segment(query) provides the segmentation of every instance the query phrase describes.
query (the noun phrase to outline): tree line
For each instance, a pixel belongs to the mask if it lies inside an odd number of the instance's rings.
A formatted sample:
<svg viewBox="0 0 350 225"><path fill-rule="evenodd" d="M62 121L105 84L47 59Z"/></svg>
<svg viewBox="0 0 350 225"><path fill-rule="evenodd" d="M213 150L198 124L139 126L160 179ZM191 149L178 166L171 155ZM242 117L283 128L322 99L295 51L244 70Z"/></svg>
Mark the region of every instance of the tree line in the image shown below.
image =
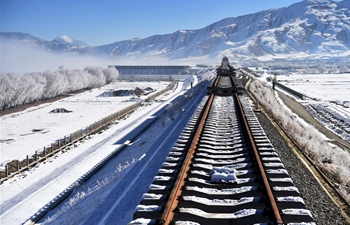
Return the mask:
<svg viewBox="0 0 350 225"><path fill-rule="evenodd" d="M55 71L32 72L23 74L11 73L0 74L0 104L1 110L12 108L21 105L38 101L52 98L79 90L86 89L97 88L109 83L116 81L119 75L118 71L114 68L110 67L106 68L96 67L87 67L82 70L69 70L62 67Z"/></svg>

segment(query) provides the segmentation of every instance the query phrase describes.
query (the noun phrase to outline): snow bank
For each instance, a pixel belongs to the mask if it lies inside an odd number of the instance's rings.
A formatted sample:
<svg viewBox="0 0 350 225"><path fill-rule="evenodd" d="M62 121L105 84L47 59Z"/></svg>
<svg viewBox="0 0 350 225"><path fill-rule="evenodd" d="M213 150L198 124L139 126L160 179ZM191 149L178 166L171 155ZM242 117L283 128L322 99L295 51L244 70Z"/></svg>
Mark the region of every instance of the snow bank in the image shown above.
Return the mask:
<svg viewBox="0 0 350 225"><path fill-rule="evenodd" d="M325 173L329 173L333 178L335 177L340 184L339 189L345 194L345 198L350 202L350 195L348 187L350 186L350 153L339 148L339 147L329 144L322 134L313 127L299 120L297 116L293 113L279 101L278 97L276 97L274 92L267 84L255 79L250 84L249 89L256 99L263 105L266 110L274 119L294 140L298 145Z"/></svg>

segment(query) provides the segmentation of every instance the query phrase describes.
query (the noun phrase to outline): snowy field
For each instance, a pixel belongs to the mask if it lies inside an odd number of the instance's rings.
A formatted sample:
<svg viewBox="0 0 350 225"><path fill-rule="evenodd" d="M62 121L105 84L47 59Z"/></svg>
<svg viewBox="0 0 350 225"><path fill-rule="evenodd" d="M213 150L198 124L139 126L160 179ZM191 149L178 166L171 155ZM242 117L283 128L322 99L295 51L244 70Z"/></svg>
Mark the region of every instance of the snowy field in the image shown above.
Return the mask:
<svg viewBox="0 0 350 225"><path fill-rule="evenodd" d="M307 96L308 98L304 99L300 99L297 97L292 95L277 87L276 88L295 98L296 101L305 106L306 109L324 126L345 140L350 141L350 74L302 74L293 73L286 75L278 75L277 78L278 82L290 88ZM256 78L266 83L270 86L272 86L272 81L273 75L259 69L261 76ZM254 68L251 68L254 72Z"/></svg>
<svg viewBox="0 0 350 225"><path fill-rule="evenodd" d="M14 177L0 185L1 196L0 217L0 224L22 224L30 221L31 217L47 204L54 202L56 197L62 195L66 190L74 188L72 196L62 203L64 209L60 207L47 217L43 219L43 224L77 224L76 208L82 209L78 220L85 219L99 206L108 195L112 193L113 188L119 188L119 194L125 190L125 182L129 183L131 176L127 179L123 179L131 169L138 171L150 163L150 158L157 156L154 162L159 167L163 159L158 154L166 155L177 138L174 132L180 133L191 115L190 110L186 111L186 116L174 115L173 121L165 111L166 107L183 94L191 87L191 81L194 86L197 82L196 76L191 76L178 84L175 90L167 92L149 105L143 106L126 118L119 121L100 134L92 136L67 149L63 152L48 159L45 163L41 163L32 169ZM7 123L6 132L2 129L7 139L11 138L16 140L8 143L2 143L2 155L6 156L8 160L28 154L37 147L52 141L89 124L136 101L135 96L112 97L107 94L110 90L139 88L149 90L148 86L155 90L160 90L165 88L170 82L123 82L110 85L61 100L56 102L34 107L22 112L2 117L1 125ZM119 157L106 169L97 174L87 183L80 187L75 184L89 170L103 160L110 154L118 149L147 123L154 123L143 136L128 145L127 151ZM59 113L51 114L50 111L56 108L65 108L73 113ZM130 220L135 205L122 207L129 215L126 220ZM40 134L31 131L42 127L50 132ZM191 108L195 109L199 96L191 100ZM140 190L138 199L132 197L130 201L139 201L144 190ZM150 181L142 178L135 187L139 187L141 183ZM19 149L10 146L16 142ZM152 173L147 172L148 179L152 178ZM27 144L35 141L38 146ZM30 134L21 136L24 132ZM50 137L44 135L52 133ZM113 183L109 179L113 176ZM145 188L149 184L141 186ZM109 209L110 205L103 210ZM102 219L97 217L97 221Z"/></svg>
<svg viewBox="0 0 350 225"><path fill-rule="evenodd" d="M278 81L283 84L313 99L297 100L302 104L303 104L314 117L326 127L336 133L344 139L350 142L350 74L304 74L300 75L296 74L292 74L288 76L282 75L278 75Z"/></svg>
<svg viewBox="0 0 350 225"><path fill-rule="evenodd" d="M147 95L138 96L130 94L126 94L116 97L111 96L111 91L122 90L133 90L138 87L146 92L163 90L171 82L119 82L91 90L78 95L69 97L53 103L43 104L39 106L30 108L24 111L0 117L1 129L1 142L0 146L1 150L1 169L3 170L6 163L15 159L22 160L26 158L26 155L32 156L36 150L42 151L44 147L49 146L55 141L80 129L83 129L96 121L148 97ZM56 113L50 112L56 109L64 109L72 112L62 113Z"/></svg>
<svg viewBox="0 0 350 225"><path fill-rule="evenodd" d="M284 75L278 75L278 81L287 86L310 97L330 102L330 101L339 102L348 101L350 109L350 74L292 74L288 76Z"/></svg>

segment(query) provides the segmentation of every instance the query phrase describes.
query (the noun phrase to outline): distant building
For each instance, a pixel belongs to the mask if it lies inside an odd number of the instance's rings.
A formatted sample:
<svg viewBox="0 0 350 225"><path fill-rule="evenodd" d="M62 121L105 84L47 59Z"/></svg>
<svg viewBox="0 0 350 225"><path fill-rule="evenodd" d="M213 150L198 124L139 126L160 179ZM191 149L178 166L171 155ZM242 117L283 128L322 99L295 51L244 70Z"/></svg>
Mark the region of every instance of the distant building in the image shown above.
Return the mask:
<svg viewBox="0 0 350 225"><path fill-rule="evenodd" d="M115 67L118 71L120 75L131 74L135 75L140 74L144 75L149 74L163 74L180 75L189 74L190 72L191 67L187 65L109 65L109 67Z"/></svg>

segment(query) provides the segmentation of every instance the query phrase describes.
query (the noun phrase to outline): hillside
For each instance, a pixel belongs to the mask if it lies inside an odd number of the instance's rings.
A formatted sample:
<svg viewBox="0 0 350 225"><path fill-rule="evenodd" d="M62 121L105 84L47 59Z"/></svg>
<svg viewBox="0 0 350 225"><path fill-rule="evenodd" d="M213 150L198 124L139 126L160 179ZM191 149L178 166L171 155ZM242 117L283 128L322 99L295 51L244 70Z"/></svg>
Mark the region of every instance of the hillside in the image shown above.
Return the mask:
<svg viewBox="0 0 350 225"><path fill-rule="evenodd" d="M132 56L153 58L160 57L172 60L187 58L220 58L225 55L231 58L255 58L260 60L277 59L296 59L311 58L315 59L342 58L350 56L350 0L345 0L338 2L330 0L305 0L284 8L272 9L238 17L227 18L197 30L180 30L170 34L152 36L142 39L133 39L115 42L107 45L97 46L88 46L80 41L73 41L67 42L54 40L46 41L35 38L27 38L25 43L37 46L52 52L65 52L86 55L93 55L117 57ZM19 33L12 35L8 33L0 33L1 40L14 36L18 39ZM65 36L66 39L75 40Z"/></svg>

